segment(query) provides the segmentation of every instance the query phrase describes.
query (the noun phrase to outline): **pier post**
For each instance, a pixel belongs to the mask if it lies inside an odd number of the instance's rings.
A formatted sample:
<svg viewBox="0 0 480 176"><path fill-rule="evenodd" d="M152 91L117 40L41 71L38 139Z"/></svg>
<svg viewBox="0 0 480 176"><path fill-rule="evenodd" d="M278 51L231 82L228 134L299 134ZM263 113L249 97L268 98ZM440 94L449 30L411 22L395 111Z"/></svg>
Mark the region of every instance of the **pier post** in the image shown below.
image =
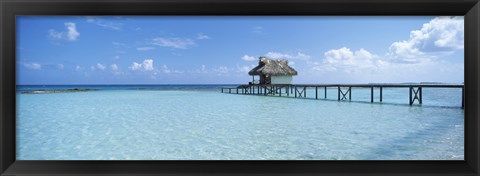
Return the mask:
<svg viewBox="0 0 480 176"><path fill-rule="evenodd" d="M371 90L371 103L375 102L374 101L374 88L372 85Z"/></svg>
<svg viewBox="0 0 480 176"><path fill-rule="evenodd" d="M352 88L350 85L348 92L349 90L349 100L351 100L352 89L351 91L351 87Z"/></svg>
<svg viewBox="0 0 480 176"><path fill-rule="evenodd" d="M239 93L238 86L236 89L236 94L238 94Z"/></svg>
<svg viewBox="0 0 480 176"><path fill-rule="evenodd" d="M412 99L412 87L409 87L409 105L412 105L413 104Z"/></svg>
<svg viewBox="0 0 480 176"><path fill-rule="evenodd" d="M221 88L221 93L225 92L222 90L225 88Z"/></svg>
<svg viewBox="0 0 480 176"><path fill-rule="evenodd" d="M418 88L419 94L419 104L422 104L422 87L420 87Z"/></svg>
<svg viewBox="0 0 480 176"><path fill-rule="evenodd" d="M380 87L380 102L382 102L382 98L383 94L382 91L383 87Z"/></svg>
<svg viewBox="0 0 480 176"><path fill-rule="evenodd" d="M315 90L315 99L318 99L318 87L316 85Z"/></svg>
<svg viewBox="0 0 480 176"><path fill-rule="evenodd" d="M282 95L282 87L279 87L280 90L279 93L280 98Z"/></svg>
<svg viewBox="0 0 480 176"><path fill-rule="evenodd" d="M340 86L338 86L338 101L340 101L340 93L341 89L340 91Z"/></svg>
<svg viewBox="0 0 480 176"><path fill-rule="evenodd" d="M229 93L231 93L231 88L229 88Z"/></svg>
<svg viewBox="0 0 480 176"><path fill-rule="evenodd" d="M306 87L304 87L303 91L304 95L303 98L306 98Z"/></svg>
<svg viewBox="0 0 480 176"><path fill-rule="evenodd" d="M325 85L324 90L324 98L327 99L327 87Z"/></svg>
<svg viewBox="0 0 480 176"><path fill-rule="evenodd" d="M287 98L289 96L289 92L290 86L287 86L286 89Z"/></svg>

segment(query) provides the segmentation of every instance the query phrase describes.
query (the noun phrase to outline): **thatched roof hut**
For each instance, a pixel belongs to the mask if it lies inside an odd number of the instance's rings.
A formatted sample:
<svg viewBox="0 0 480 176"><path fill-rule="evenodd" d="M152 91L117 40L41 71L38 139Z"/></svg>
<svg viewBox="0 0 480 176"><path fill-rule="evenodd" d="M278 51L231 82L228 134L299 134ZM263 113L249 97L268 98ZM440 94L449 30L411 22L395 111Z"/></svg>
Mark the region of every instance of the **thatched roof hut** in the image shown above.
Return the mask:
<svg viewBox="0 0 480 176"><path fill-rule="evenodd" d="M255 75L268 75L272 76L289 75L297 75L297 71L288 65L288 61L286 60L272 60L265 57L261 57L260 56L259 65L254 68L247 73L252 76Z"/></svg>
<svg viewBox="0 0 480 176"><path fill-rule="evenodd" d="M247 73L252 76L253 80L250 84L255 84L255 80L254 76L258 75L260 77L259 84L290 84L292 80L292 76L294 76L298 74L296 70L289 66L287 60L272 60L265 57L260 57L259 60L259 65L255 67Z"/></svg>

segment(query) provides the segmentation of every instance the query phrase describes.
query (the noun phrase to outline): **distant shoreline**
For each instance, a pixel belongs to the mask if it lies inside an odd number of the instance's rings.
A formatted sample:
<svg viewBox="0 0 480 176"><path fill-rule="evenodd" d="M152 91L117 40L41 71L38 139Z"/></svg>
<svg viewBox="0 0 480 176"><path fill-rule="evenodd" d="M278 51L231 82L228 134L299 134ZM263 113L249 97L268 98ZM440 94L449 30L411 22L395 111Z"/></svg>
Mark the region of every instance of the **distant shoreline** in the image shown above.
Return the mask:
<svg viewBox="0 0 480 176"><path fill-rule="evenodd" d="M18 91L22 94L43 94L60 93L64 93L79 92L83 92L96 91L99 89L80 89L74 88L76 89L68 89L50 90L38 90Z"/></svg>

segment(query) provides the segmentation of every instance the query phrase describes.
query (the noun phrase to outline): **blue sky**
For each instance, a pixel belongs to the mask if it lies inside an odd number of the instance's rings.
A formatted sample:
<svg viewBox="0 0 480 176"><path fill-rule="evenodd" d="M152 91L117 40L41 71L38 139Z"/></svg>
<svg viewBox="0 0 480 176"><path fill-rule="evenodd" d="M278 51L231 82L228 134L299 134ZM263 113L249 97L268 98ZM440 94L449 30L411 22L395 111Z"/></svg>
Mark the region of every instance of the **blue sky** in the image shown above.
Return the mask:
<svg viewBox="0 0 480 176"><path fill-rule="evenodd" d="M22 16L17 18L17 84L199 84L248 83L252 78L246 73L257 64L259 56L266 56L272 59L288 59L290 65L300 73L293 78L293 83L322 83L437 82L462 83L464 78L464 17L436 17L432 16L390 17L339 17L329 16L307 17L237 17L165 16L161 17L131 16L126 17L108 16L97 17L55 16Z"/></svg>

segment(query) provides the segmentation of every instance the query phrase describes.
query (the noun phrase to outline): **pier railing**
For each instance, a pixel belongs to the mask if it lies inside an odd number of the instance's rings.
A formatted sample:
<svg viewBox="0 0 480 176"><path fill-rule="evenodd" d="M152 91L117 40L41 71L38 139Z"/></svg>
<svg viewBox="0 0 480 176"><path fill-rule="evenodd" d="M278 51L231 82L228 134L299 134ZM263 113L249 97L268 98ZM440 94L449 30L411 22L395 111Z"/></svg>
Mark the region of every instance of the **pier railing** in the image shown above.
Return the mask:
<svg viewBox="0 0 480 176"><path fill-rule="evenodd" d="M409 88L409 105L412 105L416 102L422 105L423 98L422 94L423 94L422 88L459 88L462 90L461 97L461 107L464 108L465 96L464 92L465 92L463 84L265 84L263 85L258 84L254 85L241 85L237 87L225 87L221 88L221 93L247 94L250 95L270 95L281 96L283 95L289 97L293 94L295 98L307 98L307 88L315 88L315 99L319 99L319 88L324 90L324 99L327 99L327 88L337 88L338 101L348 100L352 100L352 88L370 88L370 102L374 104L374 92L375 88L379 89L379 102L383 102L383 88Z"/></svg>

